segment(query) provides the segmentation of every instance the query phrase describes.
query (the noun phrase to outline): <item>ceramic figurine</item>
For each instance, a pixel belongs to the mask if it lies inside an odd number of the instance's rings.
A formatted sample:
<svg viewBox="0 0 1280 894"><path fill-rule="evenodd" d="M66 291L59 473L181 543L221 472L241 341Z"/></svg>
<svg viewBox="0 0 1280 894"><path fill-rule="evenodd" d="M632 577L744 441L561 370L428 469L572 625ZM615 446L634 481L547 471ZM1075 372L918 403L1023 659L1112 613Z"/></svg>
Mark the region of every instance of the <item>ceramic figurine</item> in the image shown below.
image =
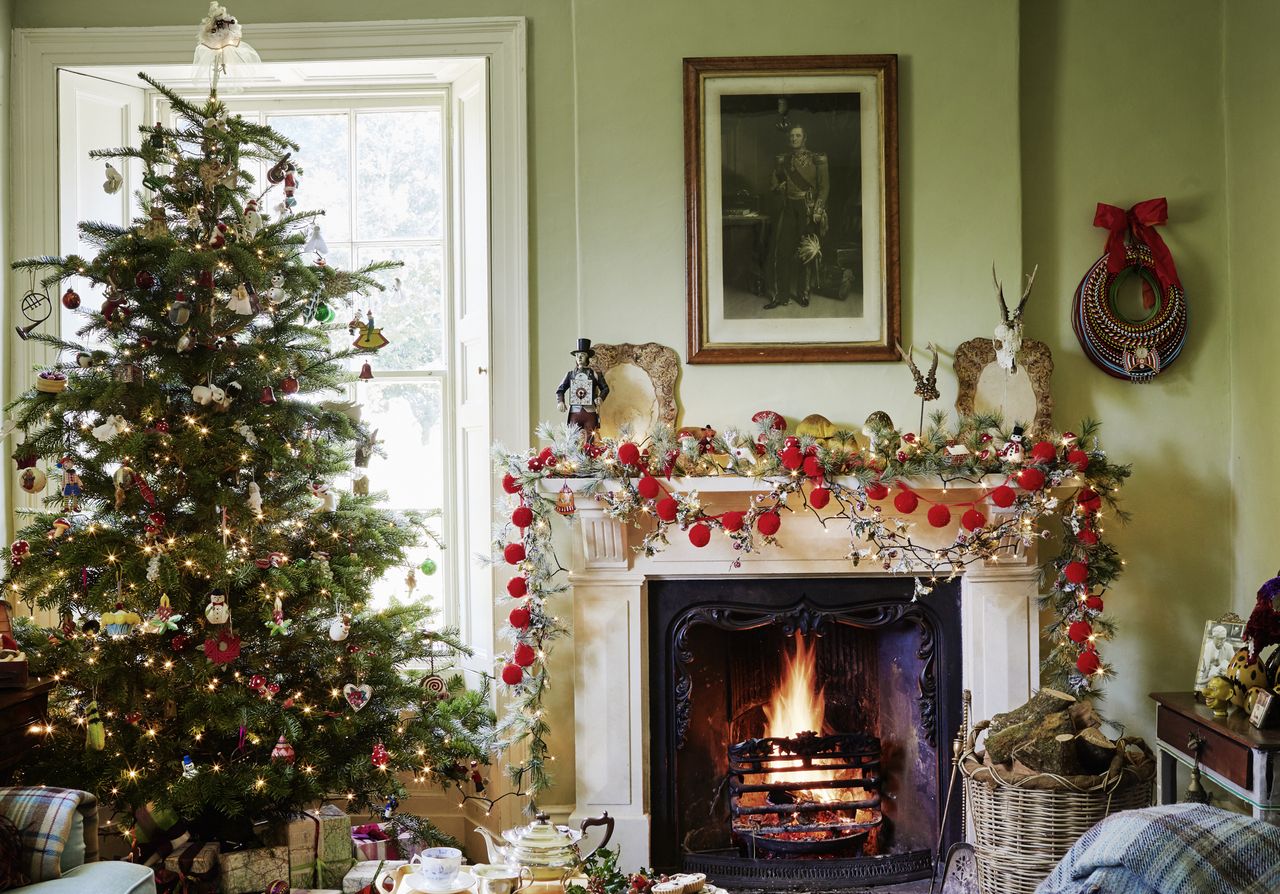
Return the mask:
<svg viewBox="0 0 1280 894"><path fill-rule="evenodd" d="M568 413L567 421L581 428L588 441L592 440L595 432L599 429L599 404L605 400L610 391L603 375L590 367L590 361L594 355L590 339L578 338L576 350L570 351L575 360L575 367L566 374L556 393L558 411Z"/></svg>

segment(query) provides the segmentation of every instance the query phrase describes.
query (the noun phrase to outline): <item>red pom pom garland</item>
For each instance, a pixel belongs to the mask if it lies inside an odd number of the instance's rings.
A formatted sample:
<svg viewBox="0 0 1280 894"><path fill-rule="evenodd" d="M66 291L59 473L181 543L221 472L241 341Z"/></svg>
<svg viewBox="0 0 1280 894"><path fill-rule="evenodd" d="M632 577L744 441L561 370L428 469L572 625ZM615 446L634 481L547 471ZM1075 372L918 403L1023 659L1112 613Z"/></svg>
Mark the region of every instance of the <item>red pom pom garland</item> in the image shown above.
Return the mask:
<svg viewBox="0 0 1280 894"><path fill-rule="evenodd" d="M994 505L1001 508L1008 508L1012 506L1016 499L1016 493L1012 488L1007 485L999 485L990 492L990 497Z"/></svg>
<svg viewBox="0 0 1280 894"><path fill-rule="evenodd" d="M1041 469L1033 467L1023 468L1017 475L1017 479L1019 486L1028 491L1036 491L1041 489L1045 485L1046 479L1045 473Z"/></svg>
<svg viewBox="0 0 1280 894"><path fill-rule="evenodd" d="M807 456L803 461L803 466L804 474L810 478L820 478L823 474L823 468L821 463L816 456Z"/></svg>
<svg viewBox="0 0 1280 894"><path fill-rule="evenodd" d="M887 498L889 491L888 487L878 480L867 483L865 490L867 499L873 501L880 501Z"/></svg>
<svg viewBox="0 0 1280 894"><path fill-rule="evenodd" d="M509 564L514 565L518 564L526 559L526 550L522 543L510 543L504 549L503 553L505 561Z"/></svg>
<svg viewBox="0 0 1280 894"><path fill-rule="evenodd" d="M504 683L510 686L515 686L520 684L523 680L524 672L519 666L512 664L506 664L502 670L501 677Z"/></svg>
<svg viewBox="0 0 1280 894"><path fill-rule="evenodd" d="M665 522L671 522L675 521L678 511L678 503L673 497L666 497L658 502L655 509L658 518Z"/></svg>
<svg viewBox="0 0 1280 894"><path fill-rule="evenodd" d="M742 529L744 521L744 513L735 511L727 511L722 515L720 520L723 528L729 532L736 532Z"/></svg>
<svg viewBox="0 0 1280 894"><path fill-rule="evenodd" d="M709 543L711 535L711 531L709 526L703 523L697 523L690 528L688 536L690 541L694 546L699 548L704 547Z"/></svg>
<svg viewBox="0 0 1280 894"><path fill-rule="evenodd" d="M961 518L961 525L967 530L971 531L976 531L985 527L986 522L986 518L981 512L976 509L971 508L964 513Z"/></svg>
<svg viewBox="0 0 1280 894"><path fill-rule="evenodd" d="M526 608L521 607L512 610L509 615L509 622L513 628L520 629L524 629L528 627L531 622L531 612Z"/></svg>
<svg viewBox="0 0 1280 894"><path fill-rule="evenodd" d="M519 506L513 512L511 518L512 524L521 529L527 528L532 524L533 518L533 513L527 506Z"/></svg>
<svg viewBox="0 0 1280 894"><path fill-rule="evenodd" d="M1086 676L1094 675L1100 669L1101 663L1096 651L1090 648L1082 651L1077 659L1076 666L1079 672Z"/></svg>
<svg viewBox="0 0 1280 894"><path fill-rule="evenodd" d="M1093 629L1090 623L1082 620L1078 620L1071 623L1068 628L1068 636L1074 643L1085 643L1093 633Z"/></svg>
<svg viewBox="0 0 1280 894"><path fill-rule="evenodd" d="M827 506L831 497L831 491L824 487L814 487L809 495L809 503L812 508L816 510L820 510Z"/></svg>
<svg viewBox="0 0 1280 894"><path fill-rule="evenodd" d="M628 442L624 442L617 447L617 457L620 463L626 466L633 467L638 467L640 463L640 450L634 443Z"/></svg>
<svg viewBox="0 0 1280 894"><path fill-rule="evenodd" d="M894 499L894 505L897 511L905 515L909 515L915 512L918 507L919 499L916 494L910 491L904 490L898 493Z"/></svg>
<svg viewBox="0 0 1280 894"><path fill-rule="evenodd" d="M521 492L522 488L521 484L512 474L508 473L503 476L502 483L503 490L509 494L517 494Z"/></svg>
<svg viewBox="0 0 1280 894"><path fill-rule="evenodd" d="M641 498L648 500L654 499L660 493L661 489L657 480L648 474L644 474L639 480L637 484L637 491Z"/></svg>
<svg viewBox="0 0 1280 894"><path fill-rule="evenodd" d="M757 530L762 534L766 536L772 536L776 534L780 528L781 518L779 514L775 511L770 511L759 516L756 523Z"/></svg>
<svg viewBox="0 0 1280 894"><path fill-rule="evenodd" d="M511 578L508 582L507 586L507 590L510 596L514 598L521 598L527 595L528 591L528 585L527 578L520 576Z"/></svg>
<svg viewBox="0 0 1280 894"><path fill-rule="evenodd" d="M521 668L526 668L532 665L535 661L537 657L536 650L527 643L518 643L513 653L513 662Z"/></svg>
<svg viewBox="0 0 1280 894"><path fill-rule="evenodd" d="M951 521L951 513L949 507L944 504L939 503L931 506L927 513L927 518L930 525L937 528L946 527Z"/></svg>
<svg viewBox="0 0 1280 894"><path fill-rule="evenodd" d="M1079 585L1083 584L1087 581L1089 572L1088 567L1085 563L1078 561L1073 561L1066 564L1063 568L1063 575L1068 582L1072 584Z"/></svg>

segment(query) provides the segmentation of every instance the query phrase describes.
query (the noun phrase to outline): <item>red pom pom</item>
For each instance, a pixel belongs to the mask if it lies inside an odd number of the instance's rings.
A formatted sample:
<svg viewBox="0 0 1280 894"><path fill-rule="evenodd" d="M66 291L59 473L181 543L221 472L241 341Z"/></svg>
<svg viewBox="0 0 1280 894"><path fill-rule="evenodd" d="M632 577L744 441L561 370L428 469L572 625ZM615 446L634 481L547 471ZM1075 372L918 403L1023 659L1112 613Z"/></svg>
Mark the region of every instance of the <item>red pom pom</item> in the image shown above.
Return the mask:
<svg viewBox="0 0 1280 894"><path fill-rule="evenodd" d="M1080 449L1074 449L1069 451L1066 458L1068 463L1081 472L1085 471L1089 462L1089 455L1084 451Z"/></svg>
<svg viewBox="0 0 1280 894"><path fill-rule="evenodd" d="M701 523L697 523L690 528L688 536L691 543L696 547L704 547L709 543L711 535L710 528L705 524Z"/></svg>
<svg viewBox="0 0 1280 894"><path fill-rule="evenodd" d="M831 494L830 490L824 487L814 487L809 495L809 503L812 508L818 510L824 508L829 502Z"/></svg>
<svg viewBox="0 0 1280 894"><path fill-rule="evenodd" d="M525 577L512 577L507 584L507 590L510 596L514 598L520 598L526 595L528 591L527 580Z"/></svg>
<svg viewBox="0 0 1280 894"><path fill-rule="evenodd" d="M902 491L894 497L894 506L901 514L911 514L917 509L919 502L918 497L913 493L909 491Z"/></svg>
<svg viewBox="0 0 1280 894"><path fill-rule="evenodd" d="M526 552L522 543L511 543L506 546L503 553L505 561L509 564L515 565L525 560L526 556Z"/></svg>
<svg viewBox="0 0 1280 894"><path fill-rule="evenodd" d="M1057 452L1055 446L1046 441L1041 441L1034 445L1031 450L1031 456L1034 461L1040 463L1052 463L1056 457Z"/></svg>
<svg viewBox="0 0 1280 894"><path fill-rule="evenodd" d="M784 467L789 470L798 470L801 466L804 459L798 447L793 446L784 448L780 454L780 459Z"/></svg>
<svg viewBox="0 0 1280 894"><path fill-rule="evenodd" d="M1038 468L1030 467L1021 469L1017 476L1018 485L1026 490L1032 491L1038 490L1044 486L1046 478L1044 472Z"/></svg>
<svg viewBox="0 0 1280 894"><path fill-rule="evenodd" d="M927 518L930 525L939 528L947 526L951 520L951 513L948 506L941 504L935 504L928 509Z"/></svg>
<svg viewBox="0 0 1280 894"><path fill-rule="evenodd" d="M1092 650L1086 650L1081 653L1077 660L1076 664L1078 671L1082 674L1087 676L1096 672L1100 667L1101 662L1096 652Z"/></svg>
<svg viewBox="0 0 1280 894"><path fill-rule="evenodd" d="M865 487L865 491L867 499L873 501L877 501L884 500L888 495L889 491L888 487L881 482L877 480L868 483Z"/></svg>
<svg viewBox="0 0 1280 894"><path fill-rule="evenodd" d="M508 664L502 669L501 677L504 683L511 686L515 686L522 682L523 676L523 672L521 668L513 664Z"/></svg>
<svg viewBox="0 0 1280 894"><path fill-rule="evenodd" d="M1093 628L1089 622L1083 620L1079 620L1071 623L1068 628L1068 635L1071 640L1076 643L1083 643L1093 634Z"/></svg>
<svg viewBox="0 0 1280 894"><path fill-rule="evenodd" d="M1084 488L1077 494L1077 501L1082 508L1089 512L1098 512L1101 508L1101 497L1094 491L1090 488Z"/></svg>
<svg viewBox="0 0 1280 894"><path fill-rule="evenodd" d="M1078 541L1087 545L1093 545L1097 544L1099 538L1095 530L1089 529L1082 529L1077 535Z"/></svg>
<svg viewBox="0 0 1280 894"><path fill-rule="evenodd" d="M735 511L727 511L721 517L721 524L726 531L733 532L739 531L742 528L744 520L744 513Z"/></svg>
<svg viewBox="0 0 1280 894"><path fill-rule="evenodd" d="M634 467L639 465L640 459L640 453L639 448L633 443L629 442L625 442L617 447L617 456L619 461L625 465Z"/></svg>
<svg viewBox="0 0 1280 894"><path fill-rule="evenodd" d="M513 654L513 660L515 664L522 668L527 667L533 664L537 657L535 649L526 643L518 643Z"/></svg>
<svg viewBox="0 0 1280 894"><path fill-rule="evenodd" d="M994 505L1001 508L1008 508L1015 502L1016 494L1012 488L1006 485L999 485L991 491L990 496Z"/></svg>
<svg viewBox="0 0 1280 894"><path fill-rule="evenodd" d="M533 520L533 513L527 506L519 506L513 512L511 518L512 523L517 527L522 529L530 526Z"/></svg>
<svg viewBox="0 0 1280 894"><path fill-rule="evenodd" d="M648 500L656 497L660 491L660 487L658 481L650 475L644 475L639 480L637 484L637 490L641 498Z"/></svg>
<svg viewBox="0 0 1280 894"><path fill-rule="evenodd" d="M1088 610L1099 612L1103 611L1104 607L1103 599L1098 594L1090 594L1084 601L1084 605Z"/></svg>
<svg viewBox="0 0 1280 894"><path fill-rule="evenodd" d="M509 621L512 627L519 629L527 628L531 622L531 614L528 609L521 607L512 610L509 615Z"/></svg>
<svg viewBox="0 0 1280 894"><path fill-rule="evenodd" d="M1084 562L1075 561L1067 563L1063 569L1063 574L1067 581L1073 584L1081 584L1085 583L1088 577L1088 567Z"/></svg>
<svg viewBox="0 0 1280 894"><path fill-rule="evenodd" d="M768 512L761 515L757 520L757 528L761 534L768 536L772 536L777 533L780 527L781 519L778 513L774 512Z"/></svg>
<svg viewBox="0 0 1280 894"><path fill-rule="evenodd" d="M816 456L809 455L805 458L803 462L804 473L807 477L816 478L823 475L823 468L821 463Z"/></svg>
<svg viewBox="0 0 1280 894"><path fill-rule="evenodd" d="M980 511L971 508L962 515L961 523L964 528L970 531L976 531L984 527L986 523L986 518Z"/></svg>
<svg viewBox="0 0 1280 894"><path fill-rule="evenodd" d="M508 473L503 476L502 482L502 486L505 492L509 494L517 494L522 490L520 482L512 475Z"/></svg>
<svg viewBox="0 0 1280 894"><path fill-rule="evenodd" d="M656 503L656 514L662 521L671 522L676 519L678 508L678 503L673 497L667 497Z"/></svg>

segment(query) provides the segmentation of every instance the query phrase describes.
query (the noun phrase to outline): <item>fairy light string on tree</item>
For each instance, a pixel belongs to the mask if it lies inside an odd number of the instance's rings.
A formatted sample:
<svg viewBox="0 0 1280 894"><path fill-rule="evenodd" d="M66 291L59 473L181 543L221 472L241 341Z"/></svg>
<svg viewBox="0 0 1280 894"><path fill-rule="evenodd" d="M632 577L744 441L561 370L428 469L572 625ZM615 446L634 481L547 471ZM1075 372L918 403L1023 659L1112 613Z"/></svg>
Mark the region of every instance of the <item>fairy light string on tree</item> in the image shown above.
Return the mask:
<svg viewBox="0 0 1280 894"><path fill-rule="evenodd" d="M637 553L656 556L677 534L699 549L723 535L735 551L734 567L748 555L779 546L777 536L796 512L810 513L827 529L838 525L847 531L849 563L916 577L916 598L925 598L937 582L954 579L969 564L994 558L1015 546L1057 535L1063 544L1057 556L1042 561L1047 593L1042 599L1054 618L1045 629L1052 646L1041 665L1043 685L1078 691L1091 689L1112 673L1098 648L1116 632L1103 610L1103 597L1124 563L1103 535L1103 510L1124 519L1114 500L1130 469L1110 462L1098 442L1098 424L1087 420L1078 433L1062 432L1015 451L998 449L997 442L1018 443L996 416L973 416L948 428L944 414L935 413L924 432L897 432L882 413L872 416L872 448L861 447L845 432L824 439L788 434L775 413L756 413L756 430L682 438L661 427L642 443L608 439L587 443L573 426L540 426L538 436L550 445L522 453L494 452L510 508L496 530L495 559L512 573L501 600L511 608L504 632L511 644L498 675L510 692L509 708L498 724L502 744L525 746L525 758L508 764L515 786L536 794L550 785L546 693L551 683L545 657L566 630L551 608L568 587L565 570L556 555L552 527L560 490L569 486L578 500L598 500L606 516L642 531ZM762 484L742 506L711 512L695 490L666 484L709 476L746 474ZM940 480L944 490L964 484L965 499L927 498L914 484L922 479ZM959 521L950 544L916 533L947 528Z"/></svg>

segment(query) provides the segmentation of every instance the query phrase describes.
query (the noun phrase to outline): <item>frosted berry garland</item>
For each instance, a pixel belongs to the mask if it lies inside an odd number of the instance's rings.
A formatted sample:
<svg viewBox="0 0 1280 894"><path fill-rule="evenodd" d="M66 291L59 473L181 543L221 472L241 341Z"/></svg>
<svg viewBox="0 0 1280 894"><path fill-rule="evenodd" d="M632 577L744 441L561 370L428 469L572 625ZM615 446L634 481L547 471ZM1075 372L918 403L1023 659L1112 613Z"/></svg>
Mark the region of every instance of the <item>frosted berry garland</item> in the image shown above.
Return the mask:
<svg viewBox="0 0 1280 894"><path fill-rule="evenodd" d="M868 447L846 432L820 440L797 436L776 425L777 414L761 412L751 432L704 430L695 437L660 430L640 444L624 439L584 443L576 427L543 425L537 434L551 445L519 454L495 452L506 501L496 533L495 556L513 571L502 599L512 605L504 632L513 645L498 674L513 698L499 728L506 743L526 742L527 758L509 767L515 784L535 793L549 785L544 696L550 682L545 657L566 629L549 607L550 599L568 589L553 544L553 518L572 517L577 499L599 500L607 516L645 531L636 551L654 556L679 535L701 549L717 536L728 538L739 557L779 545L776 536L794 512L811 512L824 526L843 525L850 536L847 557L854 566L873 562L889 573L915 575L917 597L927 595L939 580L952 580L965 566L1060 531L1062 550L1040 565L1048 591L1042 600L1054 615L1045 632L1052 645L1041 666L1043 684L1076 691L1088 690L1113 673L1098 651L1098 643L1114 637L1114 624L1103 616L1103 597L1124 563L1103 536L1104 507L1123 520L1114 497L1131 471L1110 462L1096 440L1097 423L1024 445L992 416L967 417L948 430L940 413L921 434L874 427ZM712 514L702 505L697 490L670 487L671 480L726 475L749 476L769 486L739 507ZM923 477L980 486L978 496L961 501L926 499L910 483ZM922 542L913 532L919 526L946 528L958 514L959 526L953 543ZM553 480L578 479L572 489ZM987 503L999 509L988 518Z"/></svg>

